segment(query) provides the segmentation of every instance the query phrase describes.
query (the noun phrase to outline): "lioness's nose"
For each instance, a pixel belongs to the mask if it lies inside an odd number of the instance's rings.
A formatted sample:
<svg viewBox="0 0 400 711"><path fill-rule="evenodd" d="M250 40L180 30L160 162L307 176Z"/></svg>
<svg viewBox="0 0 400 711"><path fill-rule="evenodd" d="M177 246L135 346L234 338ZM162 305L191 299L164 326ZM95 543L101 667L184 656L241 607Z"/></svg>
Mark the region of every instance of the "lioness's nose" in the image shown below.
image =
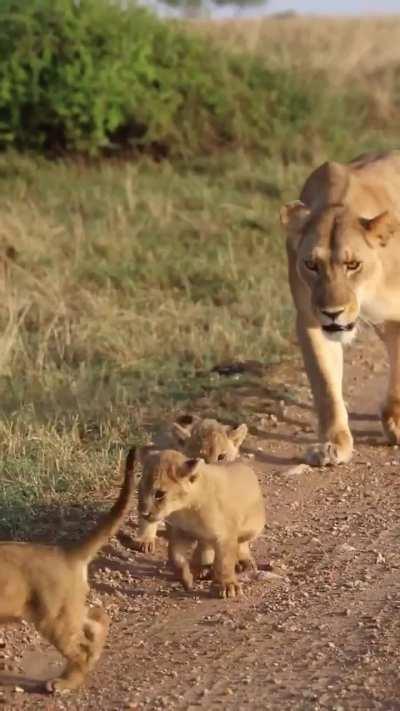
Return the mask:
<svg viewBox="0 0 400 711"><path fill-rule="evenodd" d="M333 310L329 309L321 309L322 313L329 318L331 318L334 322L344 311L344 309Z"/></svg>

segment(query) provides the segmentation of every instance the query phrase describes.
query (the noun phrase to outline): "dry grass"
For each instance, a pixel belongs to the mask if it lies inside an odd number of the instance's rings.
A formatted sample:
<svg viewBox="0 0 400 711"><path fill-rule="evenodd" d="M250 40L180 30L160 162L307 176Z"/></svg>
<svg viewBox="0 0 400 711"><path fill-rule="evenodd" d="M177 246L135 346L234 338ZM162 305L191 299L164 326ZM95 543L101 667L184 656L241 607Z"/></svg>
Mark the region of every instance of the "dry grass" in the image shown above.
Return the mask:
<svg viewBox="0 0 400 711"><path fill-rule="evenodd" d="M244 51L266 56L271 68L293 69L308 78L312 76L326 76L332 88L338 89L349 86L366 89L373 103L384 118L391 118L399 108L400 98L399 72L400 68L400 16L392 17L355 19L299 17L280 19L246 20L196 23L196 28L234 51Z"/></svg>
<svg viewBox="0 0 400 711"><path fill-rule="evenodd" d="M272 66L297 69L304 72L323 72L329 75L334 83L342 83L348 81L357 81L375 74L380 71L387 72L399 66L400 58L400 18L398 17L353 19L296 17L283 20L273 18L260 20L233 20L209 23L195 23L197 28L223 42L231 49L261 54L267 54Z"/></svg>

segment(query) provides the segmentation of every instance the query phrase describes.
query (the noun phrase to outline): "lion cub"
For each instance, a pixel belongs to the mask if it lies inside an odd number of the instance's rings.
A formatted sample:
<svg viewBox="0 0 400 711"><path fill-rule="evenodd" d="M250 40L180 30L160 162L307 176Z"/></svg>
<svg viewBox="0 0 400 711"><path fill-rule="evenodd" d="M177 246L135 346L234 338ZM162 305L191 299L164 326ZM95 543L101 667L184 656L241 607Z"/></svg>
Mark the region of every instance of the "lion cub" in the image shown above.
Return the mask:
<svg viewBox="0 0 400 711"><path fill-rule="evenodd" d="M135 450L131 449L127 456L124 481L117 501L96 528L77 544L65 546L59 546L6 542L0 543L0 624L24 619L33 623L38 631L57 648L67 661L66 668L60 677L46 683L47 691L69 691L80 686L91 669L99 658L107 636L109 622L106 612L100 607L88 608L86 602L88 589L87 576L88 565L99 550L118 529L129 509L131 496L135 486L134 464L135 460Z"/></svg>
<svg viewBox="0 0 400 711"><path fill-rule="evenodd" d="M225 425L214 419L202 419L196 416L184 415L177 419L170 427L163 430L154 437L154 447L159 450L171 449L183 451L188 457L201 457L208 463L233 462L239 455L240 448L248 432L248 427L245 423L235 426ZM139 530L135 545L143 552L150 553L154 552L158 523L151 523L139 516ZM145 448L145 452L150 450L151 448Z"/></svg>
<svg viewBox="0 0 400 711"><path fill-rule="evenodd" d="M189 459L179 452L172 450L149 453L144 460L142 477L139 487L139 510L142 518L153 524L165 519L169 529L169 558L180 574L184 587L189 590L193 587L193 577L187 555L188 544L198 541L199 546L212 549L214 556L214 580L221 597L232 597L241 592L235 569L237 562L254 565L248 544L260 534L265 524L265 509L262 494L256 475L251 468L241 463L225 465L208 465L201 459Z"/></svg>

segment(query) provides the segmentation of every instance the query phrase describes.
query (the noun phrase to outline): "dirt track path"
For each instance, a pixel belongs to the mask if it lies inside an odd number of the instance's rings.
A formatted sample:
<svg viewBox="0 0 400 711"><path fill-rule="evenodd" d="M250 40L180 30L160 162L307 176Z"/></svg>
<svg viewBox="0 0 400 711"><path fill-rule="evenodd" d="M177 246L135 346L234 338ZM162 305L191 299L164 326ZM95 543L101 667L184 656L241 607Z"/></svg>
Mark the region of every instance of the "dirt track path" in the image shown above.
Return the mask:
<svg viewBox="0 0 400 711"><path fill-rule="evenodd" d="M308 470L292 475L286 473L312 436L313 418L308 390L300 364L280 366L271 377L276 391L285 384L287 395L284 407L271 397L271 380L267 387L235 389L232 400L240 398L241 406L255 414L248 448L265 490L269 526L254 550L262 568L257 579L246 581L246 596L233 602L209 599L207 582L198 587L196 597L184 594L164 568L164 545L161 540L155 558L132 552L121 542L115 542L97 563L92 577L96 594L106 603L114 619L108 648L86 688L78 694L59 699L4 688L0 698L3 708L74 709L233 709L311 710L400 709L399 647L400 635L400 600L399 451L384 446L376 413L383 396L386 366L382 348L373 338L365 337L347 353L346 396L351 409L357 452L351 465L323 470ZM7 674L17 671L38 678L54 674L59 657L25 628L6 629L0 655L11 664ZM276 417L264 417L269 409ZM28 681L17 683L28 688Z"/></svg>

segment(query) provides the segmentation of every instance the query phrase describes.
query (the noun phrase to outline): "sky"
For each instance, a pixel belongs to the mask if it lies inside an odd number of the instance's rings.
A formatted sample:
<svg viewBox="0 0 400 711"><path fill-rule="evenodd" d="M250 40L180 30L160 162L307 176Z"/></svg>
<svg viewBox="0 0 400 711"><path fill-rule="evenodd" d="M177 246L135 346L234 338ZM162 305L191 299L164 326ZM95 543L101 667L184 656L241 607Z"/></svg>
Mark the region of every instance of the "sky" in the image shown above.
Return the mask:
<svg viewBox="0 0 400 711"><path fill-rule="evenodd" d="M278 12L289 9L302 13L335 14L400 14L400 0L297 0L270 0L266 8L265 13Z"/></svg>
<svg viewBox="0 0 400 711"><path fill-rule="evenodd" d="M293 10L299 13L326 14L341 15L392 14L400 14L400 0L269 0L265 7L260 6L240 13L241 15L248 16L256 15L257 16L280 12L288 10ZM224 17L237 15L237 9L228 6L215 12L214 16Z"/></svg>
<svg viewBox="0 0 400 711"><path fill-rule="evenodd" d="M213 10L212 17L262 16L292 10L300 14L306 13L332 15L385 15L383 14L395 15L400 14L400 0L268 0L264 7L259 4L253 8L249 8L245 10L238 10L236 5L229 6L229 5ZM165 7L162 3L162 0L159 3L155 0L155 5L161 9L162 15ZM144 0L144 4L153 5L154 0ZM171 14L170 10L167 14Z"/></svg>

